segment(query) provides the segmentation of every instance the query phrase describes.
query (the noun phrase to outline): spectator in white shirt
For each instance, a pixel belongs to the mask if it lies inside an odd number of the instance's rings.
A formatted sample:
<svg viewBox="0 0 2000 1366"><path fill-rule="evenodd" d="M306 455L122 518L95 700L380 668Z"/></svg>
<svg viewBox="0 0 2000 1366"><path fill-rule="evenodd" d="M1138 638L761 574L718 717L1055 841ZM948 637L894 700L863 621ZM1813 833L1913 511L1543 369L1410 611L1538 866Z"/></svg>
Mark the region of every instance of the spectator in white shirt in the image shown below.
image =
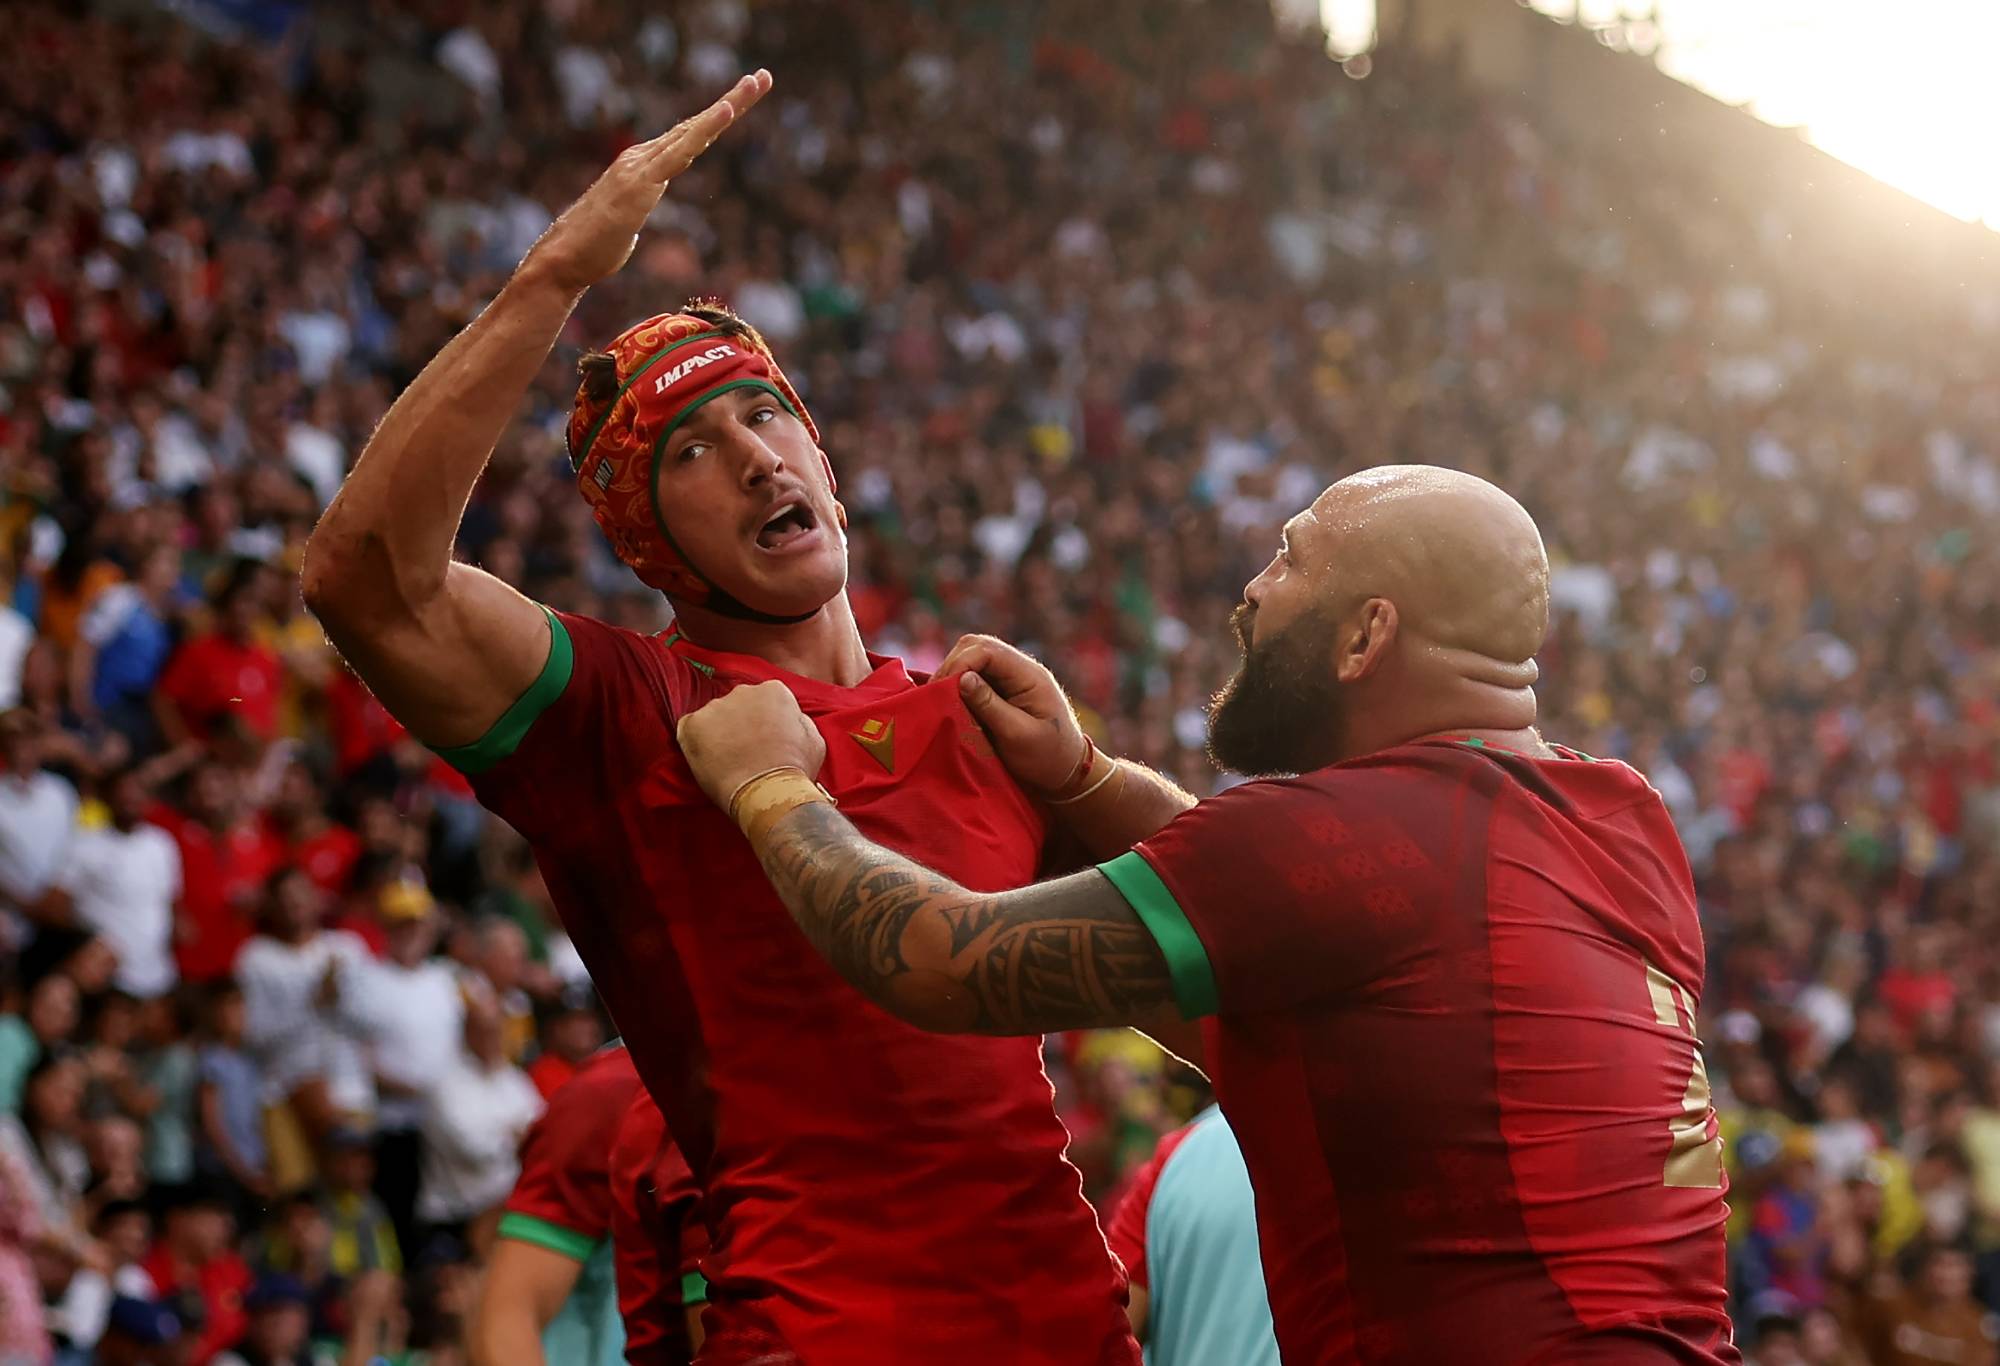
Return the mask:
<svg viewBox="0 0 2000 1366"><path fill-rule="evenodd" d="M377 897L377 912L386 929L386 959L361 963L341 981L342 1011L361 1022L379 1091L376 1188L405 1246L414 1247L414 1210L420 1182L421 1131L427 1100L459 1060L465 1029L465 998L453 966L432 954L439 938L440 920L434 899L421 881L413 878L385 882Z"/></svg>
<svg viewBox="0 0 2000 1366"><path fill-rule="evenodd" d="M0 777L0 904L7 904L9 916L36 905L48 889L73 840L79 797L69 782L43 768L48 756L46 726L32 712L19 708L0 715L0 762L6 766ZM0 949L18 949L25 940L25 926L17 922L10 931L0 932Z"/></svg>
<svg viewBox="0 0 2000 1366"><path fill-rule="evenodd" d="M301 869L286 868L273 875L267 885L260 932L243 945L234 971L245 1000L244 1046L262 1071L270 1180L281 1194L303 1187L316 1176L315 1147L337 1122L369 1118L374 1094L362 1050L339 1006L342 980L369 956L365 944L351 932L321 928L327 896Z"/></svg>
<svg viewBox="0 0 2000 1366"><path fill-rule="evenodd" d="M168 993L179 979L172 949L177 906L182 893L182 869L178 847L168 833L143 819L150 800L149 781L142 770L130 766L112 775L106 793L111 819L109 826L79 831L49 894L44 896L36 916L54 924L74 923L106 943L117 959L112 985L138 999L149 1000Z"/></svg>
<svg viewBox="0 0 2000 1366"><path fill-rule="evenodd" d="M494 1212L509 1193L519 1172L518 1146L527 1129L540 1114L544 1103L525 1073L506 1059L500 1014L489 1001L468 1002L464 1048L430 1098L423 1127L422 1183L418 1201L418 1217L435 1227L456 1229Z"/></svg>

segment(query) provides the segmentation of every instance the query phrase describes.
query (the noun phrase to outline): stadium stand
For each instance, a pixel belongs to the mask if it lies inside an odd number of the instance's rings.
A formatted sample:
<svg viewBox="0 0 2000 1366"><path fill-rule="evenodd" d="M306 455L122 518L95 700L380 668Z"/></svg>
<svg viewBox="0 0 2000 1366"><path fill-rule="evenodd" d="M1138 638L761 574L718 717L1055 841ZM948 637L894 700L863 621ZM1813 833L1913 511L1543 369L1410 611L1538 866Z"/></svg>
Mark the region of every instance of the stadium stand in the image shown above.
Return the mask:
<svg viewBox="0 0 2000 1366"><path fill-rule="evenodd" d="M0 51L0 820L0 1104L0 1362L87 1361L100 1336L160 1330L131 1300L166 1300L205 1353L303 1296L323 1351L370 1330L449 1362L482 1224L421 1195L422 1087L467 1058L376 1060L384 1020L499 1021L511 1066L527 1064L581 971L518 844L344 672L297 598L299 547L389 398L485 299L557 211L632 137L683 116L754 64L778 74L773 102L669 193L631 266L587 298L466 516L462 553L541 598L628 625L662 627L664 606L614 561L570 487L561 439L578 349L693 293L720 296L768 334L822 424L853 519L854 603L873 648L933 667L961 629L1001 634L1050 663L1103 743L1209 792L1202 706L1234 661L1222 623L1288 514L1334 477L1387 460L1453 464L1505 484L1545 528L1560 611L1543 660L1543 727L1554 739L1645 770L1675 812L1701 887L1710 968L1701 1017L1733 1182L1732 1276L1743 1339L1815 1364L1918 1361L1927 1342L1990 1349L2000 1290L2000 543L1992 331L1921 308L1859 311L1785 255L1764 205L1577 148L1439 59L1386 47L1355 81L1252 0L1186 4L697 0L667 9L614 0L145 4L14 0ZM1123 1035L1053 1040L1052 1059L1090 1193L1101 1200L1205 1099L1198 1082ZM297 1122L324 1112L377 1142L380 1204L316 1171ZM429 920L463 1001L384 953L390 926Z"/></svg>

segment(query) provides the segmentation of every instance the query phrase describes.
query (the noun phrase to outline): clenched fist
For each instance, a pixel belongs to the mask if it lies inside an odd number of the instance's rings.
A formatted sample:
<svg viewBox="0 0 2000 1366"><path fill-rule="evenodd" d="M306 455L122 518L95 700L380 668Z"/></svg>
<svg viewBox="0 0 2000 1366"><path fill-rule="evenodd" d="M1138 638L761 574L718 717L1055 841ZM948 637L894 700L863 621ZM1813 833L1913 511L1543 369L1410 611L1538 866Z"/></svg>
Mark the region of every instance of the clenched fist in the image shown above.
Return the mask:
<svg viewBox="0 0 2000 1366"><path fill-rule="evenodd" d="M737 687L679 720L676 732L679 745L705 795L724 809L743 782L775 768L790 765L815 778L827 754L824 739L782 682L770 681Z"/></svg>

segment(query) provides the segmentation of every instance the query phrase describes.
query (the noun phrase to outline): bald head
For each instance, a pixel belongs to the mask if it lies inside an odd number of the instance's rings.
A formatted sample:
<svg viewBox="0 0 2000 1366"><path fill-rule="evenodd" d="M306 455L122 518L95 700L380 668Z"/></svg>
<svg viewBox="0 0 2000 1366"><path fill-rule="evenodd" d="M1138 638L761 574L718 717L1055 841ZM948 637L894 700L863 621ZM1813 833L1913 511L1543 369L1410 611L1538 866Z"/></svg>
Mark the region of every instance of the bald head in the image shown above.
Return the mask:
<svg viewBox="0 0 2000 1366"><path fill-rule="evenodd" d="M1369 469L1330 486L1288 530L1294 552L1325 566L1322 591L1343 598L1382 598L1396 604L1402 633L1412 642L1509 666L1528 665L1542 643L1548 624L1548 563L1538 529L1524 507L1500 488L1473 475L1434 466L1399 465Z"/></svg>
<svg viewBox="0 0 2000 1366"><path fill-rule="evenodd" d="M1549 617L1547 560L1536 525L1519 503L1497 487L1470 474L1429 466L1386 466L1339 481L1286 525L1284 545L1272 563L1248 586L1236 625L1246 653L1241 667L1210 708L1210 753L1223 766L1247 773L1298 772L1425 736L1457 731L1534 745L1536 663Z"/></svg>

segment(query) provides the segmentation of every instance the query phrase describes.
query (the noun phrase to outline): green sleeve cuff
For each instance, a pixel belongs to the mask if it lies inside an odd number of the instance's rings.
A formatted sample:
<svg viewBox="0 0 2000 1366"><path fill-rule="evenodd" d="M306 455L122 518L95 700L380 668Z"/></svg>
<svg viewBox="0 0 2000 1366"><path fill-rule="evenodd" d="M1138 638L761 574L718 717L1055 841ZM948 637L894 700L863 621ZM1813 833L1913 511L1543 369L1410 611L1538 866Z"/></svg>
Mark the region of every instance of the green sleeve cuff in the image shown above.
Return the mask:
<svg viewBox="0 0 2000 1366"><path fill-rule="evenodd" d="M1184 1018L1191 1020L1215 1014L1219 1007L1215 978L1205 948L1186 915L1152 865L1134 850L1098 866L1100 871L1124 897L1154 939L1167 963L1177 1006Z"/></svg>
<svg viewBox="0 0 2000 1366"><path fill-rule="evenodd" d="M681 1285L682 1303L686 1305L705 1304L708 1300L708 1284L703 1274L698 1271L689 1271L683 1275Z"/></svg>
<svg viewBox="0 0 2000 1366"><path fill-rule="evenodd" d="M568 632L554 612L543 606L550 630L550 650L539 677L480 739L468 745L435 749L437 754L463 774L474 775L484 773L512 754L540 715L561 696L568 684L574 671L574 648Z"/></svg>
<svg viewBox="0 0 2000 1366"><path fill-rule="evenodd" d="M581 1263L587 1262L595 1252L601 1240L534 1216L516 1212L506 1212L499 1223L496 1236L546 1248Z"/></svg>

